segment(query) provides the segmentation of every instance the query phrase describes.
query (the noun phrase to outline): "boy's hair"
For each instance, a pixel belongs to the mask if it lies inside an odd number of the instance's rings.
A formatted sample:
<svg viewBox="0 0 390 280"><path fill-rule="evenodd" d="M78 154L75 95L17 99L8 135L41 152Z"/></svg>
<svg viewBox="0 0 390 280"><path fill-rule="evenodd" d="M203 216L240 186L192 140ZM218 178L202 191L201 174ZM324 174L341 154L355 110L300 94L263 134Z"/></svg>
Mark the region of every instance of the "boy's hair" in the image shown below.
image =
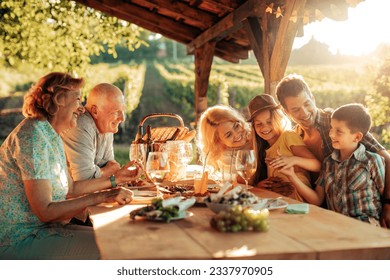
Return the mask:
<svg viewBox="0 0 390 280"><path fill-rule="evenodd" d="M350 129L352 133L360 132L365 136L370 129L371 125L371 117L368 111L362 104L356 103L352 103L341 106L333 112L331 118L340 121L344 121L349 129Z"/></svg>
<svg viewBox="0 0 390 280"><path fill-rule="evenodd" d="M302 91L306 93L308 96L312 98L312 94L309 87L301 75L299 75L294 73L286 76L278 83L275 90L277 98L280 104L286 109L285 100L288 97L295 97L299 95Z"/></svg>

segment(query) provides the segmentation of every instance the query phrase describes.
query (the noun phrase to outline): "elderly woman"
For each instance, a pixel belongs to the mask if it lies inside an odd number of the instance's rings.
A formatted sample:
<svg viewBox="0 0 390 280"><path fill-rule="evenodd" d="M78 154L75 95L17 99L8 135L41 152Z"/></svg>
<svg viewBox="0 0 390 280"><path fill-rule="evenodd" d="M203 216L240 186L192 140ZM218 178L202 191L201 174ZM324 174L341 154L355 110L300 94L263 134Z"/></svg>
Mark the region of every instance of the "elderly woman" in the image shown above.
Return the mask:
<svg viewBox="0 0 390 280"><path fill-rule="evenodd" d="M89 227L67 224L70 219L84 210L89 206L105 202L117 202L121 204L129 203L132 199L132 192L123 188L114 188L109 178L102 178L83 181L73 182L68 173L63 144L60 134L68 129L76 126L78 117L85 111L80 102L83 79L74 78L68 74L55 72L47 75L40 79L24 98L23 113L26 118L12 131L0 148L0 259L98 259L99 255L94 238L93 229ZM115 173L116 184L136 179L142 173L137 164L134 169L129 170L131 162Z"/></svg>
<svg viewBox="0 0 390 280"><path fill-rule="evenodd" d="M220 105L217 105L210 107L201 115L198 126L198 147L201 152L201 160L207 165L212 167L216 170L223 167L220 165L226 165L230 166L234 161L234 152L240 149L251 149L252 145L250 125L245 120L244 116L230 106Z"/></svg>

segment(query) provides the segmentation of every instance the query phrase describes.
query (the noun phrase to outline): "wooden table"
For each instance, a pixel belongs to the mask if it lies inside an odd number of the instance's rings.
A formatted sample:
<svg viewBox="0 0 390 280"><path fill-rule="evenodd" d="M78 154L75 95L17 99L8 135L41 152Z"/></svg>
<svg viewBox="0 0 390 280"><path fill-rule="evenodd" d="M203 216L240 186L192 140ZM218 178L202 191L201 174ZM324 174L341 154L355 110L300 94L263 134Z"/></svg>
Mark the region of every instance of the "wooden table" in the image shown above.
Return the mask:
<svg viewBox="0 0 390 280"><path fill-rule="evenodd" d="M209 222L213 214L207 207L193 207L189 209L194 215L185 219L167 223L154 222L141 220L132 221L129 217L129 212L141 205L129 205L121 206L114 205L102 206L95 206L89 208L95 231L96 240L103 259L252 259L390 259L390 230L376 227L331 211L310 205L310 212L306 214L286 214L283 209L270 210L271 229L266 233L251 232L229 233L220 233L209 226ZM251 189L260 197L277 197L277 194L261 189ZM299 203L287 198L283 198L290 203Z"/></svg>

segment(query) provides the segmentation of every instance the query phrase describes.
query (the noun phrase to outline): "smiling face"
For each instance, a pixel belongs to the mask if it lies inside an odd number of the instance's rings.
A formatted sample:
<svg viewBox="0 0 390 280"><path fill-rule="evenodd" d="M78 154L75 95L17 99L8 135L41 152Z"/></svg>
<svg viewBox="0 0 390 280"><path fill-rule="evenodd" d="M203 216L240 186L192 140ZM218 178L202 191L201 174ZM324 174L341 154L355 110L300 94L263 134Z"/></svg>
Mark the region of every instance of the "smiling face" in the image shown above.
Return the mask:
<svg viewBox="0 0 390 280"><path fill-rule="evenodd" d="M218 125L216 133L221 143L227 147L232 148L236 148L241 147L245 145L247 141L247 132L243 127L240 122L227 121L222 123Z"/></svg>
<svg viewBox="0 0 390 280"><path fill-rule="evenodd" d="M281 132L277 130L273 124L272 116L270 110L266 110L259 113L254 117L253 122L254 129L257 135L268 142L270 145L274 144L280 135Z"/></svg>
<svg viewBox="0 0 390 280"><path fill-rule="evenodd" d="M294 122L307 129L314 126L317 110L313 96L308 94L304 90L297 95L298 96L293 96L285 97L284 101L285 105L284 108L286 113Z"/></svg>
<svg viewBox="0 0 390 280"><path fill-rule="evenodd" d="M103 83L94 87L88 97L86 107L89 112L93 118L98 129L100 133L114 133L118 132L119 124L124 121L125 117L125 113L126 107L124 97L120 89L113 85L105 83Z"/></svg>
<svg viewBox="0 0 390 280"><path fill-rule="evenodd" d="M79 116L85 111L83 106L81 104L81 90L75 90L62 94L59 98L59 109L57 113L53 118L52 124L56 131L61 132L66 130L77 126L77 121Z"/></svg>
<svg viewBox="0 0 390 280"><path fill-rule="evenodd" d="M353 152L356 148L363 135L361 132L352 132L348 127L346 122L334 119L331 119L331 128L329 134L332 141L332 146L334 149L343 150L349 152Z"/></svg>
<svg viewBox="0 0 390 280"><path fill-rule="evenodd" d="M124 121L125 117L125 106L124 99L122 94L114 96L116 97L111 98L101 105L96 107L96 114L95 122L100 133L114 133L118 132L119 124Z"/></svg>

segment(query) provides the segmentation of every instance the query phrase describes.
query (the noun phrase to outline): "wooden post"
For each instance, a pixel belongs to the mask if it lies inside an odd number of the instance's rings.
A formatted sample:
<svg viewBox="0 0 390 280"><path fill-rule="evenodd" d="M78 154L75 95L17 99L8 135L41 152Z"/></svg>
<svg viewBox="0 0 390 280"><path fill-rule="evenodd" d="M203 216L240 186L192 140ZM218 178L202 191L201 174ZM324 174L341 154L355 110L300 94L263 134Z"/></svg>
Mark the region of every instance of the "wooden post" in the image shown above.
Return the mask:
<svg viewBox="0 0 390 280"><path fill-rule="evenodd" d="M209 82L209 78L212 64L214 55L216 42L208 42L204 44L200 47L195 49L195 103L196 124L197 124L201 114L207 109L207 93Z"/></svg>
<svg viewBox="0 0 390 280"><path fill-rule="evenodd" d="M269 73L270 92L273 96L275 93L275 88L279 81L283 78L291 53L293 44L299 27L303 19L304 9L307 0L292 0L286 2L285 8L283 16L278 18L270 14L266 15L269 17L274 17L273 20L276 21L281 20L277 23L278 29L274 31L275 40L272 45L268 45L271 51L270 60L270 75ZM295 10L297 12L298 18L296 22L289 20Z"/></svg>
<svg viewBox="0 0 390 280"><path fill-rule="evenodd" d="M285 2L283 16L278 18L274 14L266 13L265 9L260 17L248 17L244 22L244 26L251 44L254 53L264 78L264 93L274 95L277 83L283 78L288 62L295 36L302 19L302 17L296 22L289 20L294 10L299 15L303 15L303 11L305 6L306 0L292 0Z"/></svg>

